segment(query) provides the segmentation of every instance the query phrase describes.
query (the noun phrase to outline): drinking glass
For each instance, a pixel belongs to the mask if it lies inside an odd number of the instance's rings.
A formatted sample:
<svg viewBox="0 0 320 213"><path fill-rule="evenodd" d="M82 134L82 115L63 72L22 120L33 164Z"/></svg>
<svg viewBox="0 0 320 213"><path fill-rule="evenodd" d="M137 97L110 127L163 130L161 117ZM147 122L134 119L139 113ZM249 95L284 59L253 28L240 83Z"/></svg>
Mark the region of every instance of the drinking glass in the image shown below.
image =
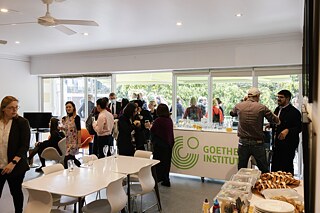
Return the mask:
<svg viewBox="0 0 320 213"><path fill-rule="evenodd" d="M88 167L92 167L93 165L93 157L91 156L89 156L88 163Z"/></svg>
<svg viewBox="0 0 320 213"><path fill-rule="evenodd" d="M71 172L74 170L74 160L71 159L67 161L68 167L68 171Z"/></svg>
<svg viewBox="0 0 320 213"><path fill-rule="evenodd" d="M115 152L115 147L114 146L110 146L109 149L110 149L111 157Z"/></svg>
<svg viewBox="0 0 320 213"><path fill-rule="evenodd" d="M103 152L106 158L109 148L108 144L107 146L106 144L103 148Z"/></svg>

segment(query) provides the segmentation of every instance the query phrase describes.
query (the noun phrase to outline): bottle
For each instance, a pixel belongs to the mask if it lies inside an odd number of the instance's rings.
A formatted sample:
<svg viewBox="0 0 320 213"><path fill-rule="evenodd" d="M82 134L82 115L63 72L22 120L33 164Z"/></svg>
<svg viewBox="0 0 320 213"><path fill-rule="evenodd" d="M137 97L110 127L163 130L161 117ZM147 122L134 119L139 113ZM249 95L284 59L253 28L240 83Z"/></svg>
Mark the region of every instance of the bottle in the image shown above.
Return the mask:
<svg viewBox="0 0 320 213"><path fill-rule="evenodd" d="M202 208L203 213L209 213L210 205L207 198L206 200L205 198L205 202L204 200Z"/></svg>
<svg viewBox="0 0 320 213"><path fill-rule="evenodd" d="M217 199L215 199L213 207L213 211L211 212L216 213L220 213L220 208L219 203Z"/></svg>

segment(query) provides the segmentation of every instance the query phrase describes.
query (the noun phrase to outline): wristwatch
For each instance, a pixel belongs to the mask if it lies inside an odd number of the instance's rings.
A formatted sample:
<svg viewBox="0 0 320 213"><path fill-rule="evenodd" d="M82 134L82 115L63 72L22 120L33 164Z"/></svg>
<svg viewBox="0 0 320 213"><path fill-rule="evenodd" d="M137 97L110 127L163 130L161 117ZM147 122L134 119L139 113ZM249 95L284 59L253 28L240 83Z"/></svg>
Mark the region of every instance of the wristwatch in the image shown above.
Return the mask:
<svg viewBox="0 0 320 213"><path fill-rule="evenodd" d="M15 166L18 162L16 160L12 160L12 162Z"/></svg>

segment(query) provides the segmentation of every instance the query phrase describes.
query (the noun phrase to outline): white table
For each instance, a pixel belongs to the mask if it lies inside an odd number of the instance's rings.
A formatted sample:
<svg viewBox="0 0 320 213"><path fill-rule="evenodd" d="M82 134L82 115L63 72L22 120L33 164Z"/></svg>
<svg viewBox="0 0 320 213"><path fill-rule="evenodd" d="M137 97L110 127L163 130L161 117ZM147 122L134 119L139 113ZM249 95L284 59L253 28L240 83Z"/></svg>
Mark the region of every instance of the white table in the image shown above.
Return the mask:
<svg viewBox="0 0 320 213"><path fill-rule="evenodd" d="M119 156L116 158L110 157L104 158L105 160L105 164L112 165L111 171L118 173L125 174L127 175L127 181L128 185L127 189L128 201L128 206L129 212L131 212L130 203L130 175L133 174L137 173L141 170L140 169L146 166L153 165L153 166L159 163L161 161L157 160L144 158L125 156ZM152 167L153 177L154 175L155 181L155 189L158 201L161 210L161 204L159 190L158 191L157 177L155 171L155 167ZM98 163L102 163L101 159L100 161L99 159ZM109 163L110 159L112 163Z"/></svg>
<svg viewBox="0 0 320 213"><path fill-rule="evenodd" d="M111 157L104 158L94 161L92 168L75 168L73 172L66 170L61 171L42 176L38 178L27 181L22 184L23 187L33 189L45 191L61 195L65 195L79 198L79 211L80 213L83 202L82 198L90 194L105 188L109 183L124 177L126 175L129 183L131 173L132 174L137 173L142 168L149 165L154 165L160 162L157 160L124 156L118 156L117 158ZM130 211L130 187L128 187L128 206ZM160 201L159 194L156 195Z"/></svg>

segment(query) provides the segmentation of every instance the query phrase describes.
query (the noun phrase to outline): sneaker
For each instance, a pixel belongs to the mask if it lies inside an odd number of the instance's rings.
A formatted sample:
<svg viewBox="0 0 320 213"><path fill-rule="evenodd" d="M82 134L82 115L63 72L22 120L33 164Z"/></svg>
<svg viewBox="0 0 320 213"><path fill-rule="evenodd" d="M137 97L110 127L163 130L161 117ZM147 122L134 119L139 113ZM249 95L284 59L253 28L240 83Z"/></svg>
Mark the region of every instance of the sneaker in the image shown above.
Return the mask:
<svg viewBox="0 0 320 213"><path fill-rule="evenodd" d="M35 169L36 173L37 172L43 173L42 166L40 167Z"/></svg>
<svg viewBox="0 0 320 213"><path fill-rule="evenodd" d="M163 181L161 184L162 186L171 187L171 185L170 181Z"/></svg>

